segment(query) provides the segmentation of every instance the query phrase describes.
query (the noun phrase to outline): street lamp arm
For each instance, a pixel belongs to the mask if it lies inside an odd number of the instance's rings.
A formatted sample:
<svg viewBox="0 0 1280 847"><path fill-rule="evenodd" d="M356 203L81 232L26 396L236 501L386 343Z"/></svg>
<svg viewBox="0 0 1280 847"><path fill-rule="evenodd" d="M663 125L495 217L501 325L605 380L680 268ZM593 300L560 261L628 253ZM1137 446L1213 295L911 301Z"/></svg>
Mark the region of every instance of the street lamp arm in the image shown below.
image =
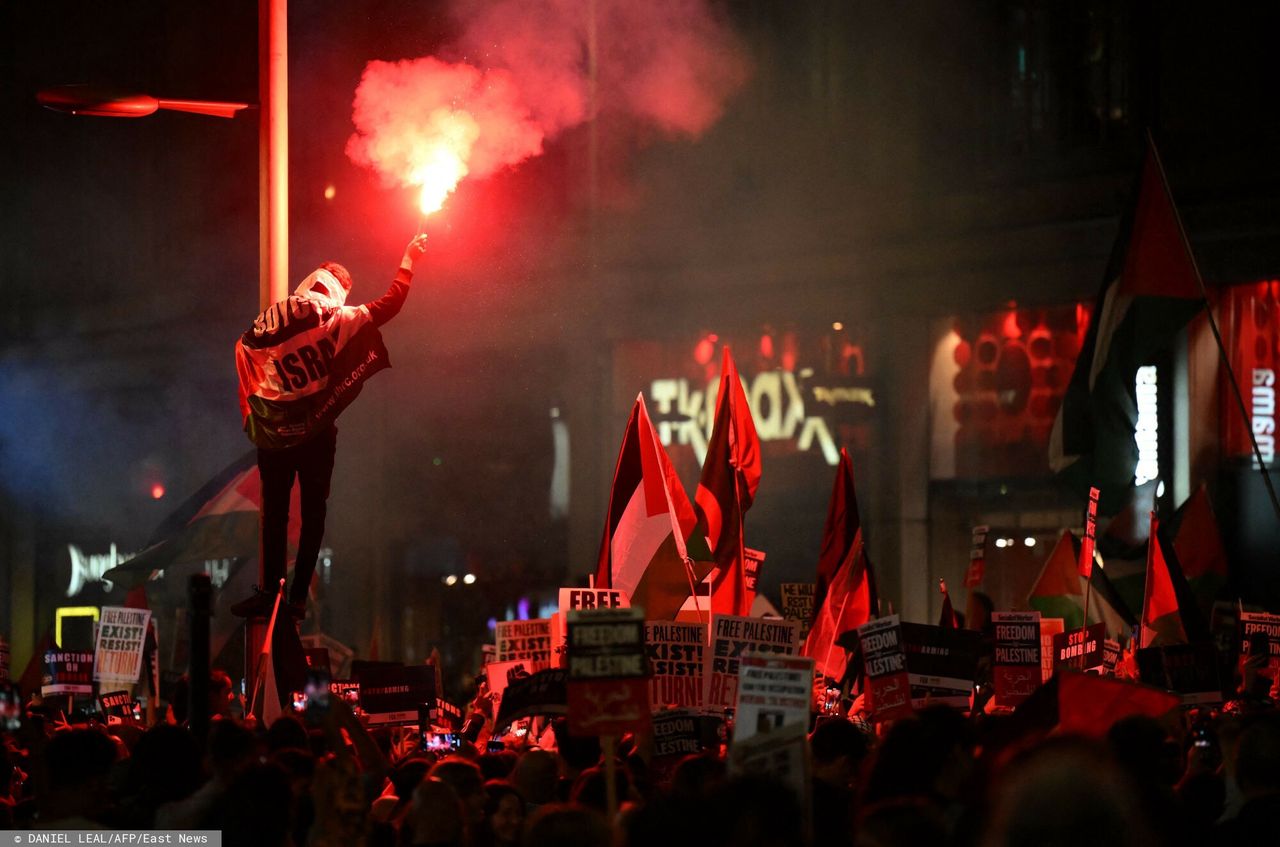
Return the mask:
<svg viewBox="0 0 1280 847"><path fill-rule="evenodd" d="M229 102L171 99L158 99L149 95L117 91L86 85L67 85L44 89L37 92L37 102L51 110L79 115L137 118L152 114L159 109L187 112L226 118L233 118L239 111L250 108L250 104Z"/></svg>

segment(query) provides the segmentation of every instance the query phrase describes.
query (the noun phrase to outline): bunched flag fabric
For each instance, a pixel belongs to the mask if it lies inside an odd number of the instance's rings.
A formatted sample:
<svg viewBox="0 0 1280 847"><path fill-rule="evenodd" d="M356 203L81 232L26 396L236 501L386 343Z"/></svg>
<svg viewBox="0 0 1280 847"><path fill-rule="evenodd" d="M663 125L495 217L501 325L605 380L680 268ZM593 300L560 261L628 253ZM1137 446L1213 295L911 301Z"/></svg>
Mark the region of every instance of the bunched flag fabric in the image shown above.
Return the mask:
<svg viewBox="0 0 1280 847"><path fill-rule="evenodd" d="M1154 145L1149 144L1142 168L1135 200L1123 220L1080 354L1051 433L1049 465L1082 494L1093 484L1100 488L1103 514L1114 514L1121 504L1120 496L1133 484L1138 455L1135 434L1138 413L1135 380L1138 368L1167 345L1204 304L1194 262L1188 250Z"/></svg>
<svg viewBox="0 0 1280 847"><path fill-rule="evenodd" d="M632 605L644 608L649 620L673 620L690 594L696 581L685 540L695 529L695 512L653 427L641 394L634 403L617 460L604 533L599 553L595 581L596 587L621 589L629 595Z"/></svg>
<svg viewBox="0 0 1280 847"><path fill-rule="evenodd" d="M824 533L815 582L814 615L801 655L815 658L816 673L838 681L845 675L847 660L844 649L835 645L842 634L864 624L875 615L878 599L874 574L865 550L857 502L852 465L847 451L842 448L824 527Z"/></svg>
<svg viewBox="0 0 1280 847"><path fill-rule="evenodd" d="M704 533L718 569L711 586L711 611L718 614L747 615L751 608L746 586L743 517L753 502L761 477L760 444L740 377L731 356L729 346L724 346L713 428L695 497L695 508L700 530Z"/></svg>
<svg viewBox="0 0 1280 847"><path fill-rule="evenodd" d="M1078 571L1079 541L1068 531L1064 531L1048 558L1028 597L1028 605L1048 618L1062 618L1066 629L1078 629L1085 625L1085 604L1088 581ZM1109 636L1128 632L1136 622L1128 608L1110 583L1103 568L1095 568L1091 577L1092 587L1089 593L1089 620L1105 622Z"/></svg>
<svg viewBox="0 0 1280 847"><path fill-rule="evenodd" d="M1151 516L1151 531L1148 544L1147 569L1140 639L1140 648L1187 643L1187 635L1182 625L1178 601L1170 571L1158 534L1158 520L1152 511Z"/></svg>

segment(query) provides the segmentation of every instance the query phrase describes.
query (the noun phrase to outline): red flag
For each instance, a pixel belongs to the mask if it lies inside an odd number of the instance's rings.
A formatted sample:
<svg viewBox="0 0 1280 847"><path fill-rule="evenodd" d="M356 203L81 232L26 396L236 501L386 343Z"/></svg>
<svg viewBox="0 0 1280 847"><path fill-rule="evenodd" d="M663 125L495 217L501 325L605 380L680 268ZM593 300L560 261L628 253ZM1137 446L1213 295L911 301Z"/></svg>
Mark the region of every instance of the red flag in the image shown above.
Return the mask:
<svg viewBox="0 0 1280 847"><path fill-rule="evenodd" d="M817 674L840 680L846 671L846 655L844 649L833 646L840 635L865 623L875 614L878 600L873 571L864 549L851 462L847 452L842 448L824 530L824 538L817 569L813 621L801 654L815 658Z"/></svg>
<svg viewBox="0 0 1280 847"><path fill-rule="evenodd" d="M704 530L719 571L712 584L711 610L719 614L748 615L749 611L745 581L743 517L752 504L761 476L760 444L743 387L729 350L725 345L712 433L695 498L695 508L699 524Z"/></svg>
<svg viewBox="0 0 1280 847"><path fill-rule="evenodd" d="M1094 560L1094 555L1096 532L1096 518L1098 505L1099 489L1092 486L1089 495L1089 504L1086 518L1085 531L1081 547L1078 567L1080 575L1087 579L1091 577Z"/></svg>
<svg viewBox="0 0 1280 847"><path fill-rule="evenodd" d="M1172 542L1178 561L1199 606L1202 619L1208 619L1213 604L1226 584L1228 577L1228 562L1216 519L1203 482L1179 510L1176 530Z"/></svg>
<svg viewBox="0 0 1280 847"><path fill-rule="evenodd" d="M959 629L959 623L954 611L953 605L944 579L939 579L939 585L940 591L943 597L943 604L939 622L939 626L946 628Z"/></svg>
<svg viewBox="0 0 1280 847"><path fill-rule="evenodd" d="M1141 648L1187 643L1188 639L1182 622L1178 600L1171 572L1158 533L1158 521L1153 511L1151 517L1151 530L1148 545L1147 571L1140 639Z"/></svg>
<svg viewBox="0 0 1280 847"><path fill-rule="evenodd" d="M598 557L595 588L616 588L626 592L634 606L643 607L649 620L673 620L693 589L694 580L685 541L696 525L694 510L651 423L642 395L636 398L617 460L605 528Z"/></svg>

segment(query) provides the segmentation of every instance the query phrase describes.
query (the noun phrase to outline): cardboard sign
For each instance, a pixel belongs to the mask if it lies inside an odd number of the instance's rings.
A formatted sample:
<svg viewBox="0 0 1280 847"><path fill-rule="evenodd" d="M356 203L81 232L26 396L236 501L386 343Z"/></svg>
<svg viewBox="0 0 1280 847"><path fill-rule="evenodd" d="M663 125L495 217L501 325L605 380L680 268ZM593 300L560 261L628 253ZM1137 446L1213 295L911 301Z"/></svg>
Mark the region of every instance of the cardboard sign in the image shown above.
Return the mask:
<svg viewBox="0 0 1280 847"><path fill-rule="evenodd" d="M704 703L709 709L732 709L736 704L741 658L748 653L776 655L797 655L799 647L799 622L734 616L713 615L711 643L704 657Z"/></svg>
<svg viewBox="0 0 1280 847"><path fill-rule="evenodd" d="M49 650L44 655L44 671L41 689L42 696L61 695L85 695L92 694L93 688L94 653L85 651Z"/></svg>
<svg viewBox="0 0 1280 847"><path fill-rule="evenodd" d="M718 750L724 731L724 717L693 709L677 709L658 712L652 716L653 749L652 756L655 761L668 760L672 765L687 755L695 755L708 750Z"/></svg>
<svg viewBox="0 0 1280 847"><path fill-rule="evenodd" d="M1180 695L1184 705L1206 705L1224 702L1223 689L1217 650L1212 643L1170 645L1140 649L1134 652L1141 681L1173 691Z"/></svg>
<svg viewBox="0 0 1280 847"><path fill-rule="evenodd" d="M778 656L748 654L741 659L737 703L734 726L734 744L760 733L771 732L791 724L799 724L808 729L813 693L814 659L810 657Z"/></svg>
<svg viewBox="0 0 1280 847"><path fill-rule="evenodd" d="M802 643L807 636L813 616L815 593L815 583L780 583L781 607L780 611L785 619L798 621L801 625L799 637Z"/></svg>
<svg viewBox="0 0 1280 847"><path fill-rule="evenodd" d="M527 662L518 660L506 662L493 662L484 667L490 692L499 698L503 696L505 690L512 680L529 676L532 671Z"/></svg>
<svg viewBox="0 0 1280 847"><path fill-rule="evenodd" d="M148 624L151 614L149 610L142 609L103 606L96 635L94 677L95 681L133 683L139 679Z"/></svg>
<svg viewBox="0 0 1280 847"><path fill-rule="evenodd" d="M909 716L913 712L910 693L910 683L900 621L896 614L869 622L856 629L864 664L865 692L868 707L877 722Z"/></svg>
<svg viewBox="0 0 1280 847"><path fill-rule="evenodd" d="M986 538L989 531L989 525L979 525L972 528L970 556L970 563L966 572L963 583L966 588L973 588L981 584L985 575L985 554Z"/></svg>
<svg viewBox="0 0 1280 847"><path fill-rule="evenodd" d="M99 708L109 725L136 722L136 710L139 704L128 691L115 691L101 694L98 698Z"/></svg>
<svg viewBox="0 0 1280 847"><path fill-rule="evenodd" d="M430 708L428 714L433 726L440 727L448 731L455 731L462 728L464 721L464 715L460 708L438 697Z"/></svg>
<svg viewBox="0 0 1280 847"><path fill-rule="evenodd" d="M354 709L358 708L360 700L360 685L357 680L339 679L332 679L329 685L330 695L342 700Z"/></svg>
<svg viewBox="0 0 1280 847"><path fill-rule="evenodd" d="M758 580L767 554L762 551L744 547L744 585L748 594L754 596L757 592Z"/></svg>
<svg viewBox="0 0 1280 847"><path fill-rule="evenodd" d="M645 621L645 647L651 676L649 680L649 700L654 711L663 707L701 707L703 703L703 672L706 641L706 629L705 625L662 621Z"/></svg>
<svg viewBox="0 0 1280 847"><path fill-rule="evenodd" d="M906 655L913 708L922 708L929 704L942 704L965 710L970 706L981 643L981 635L977 631L913 623L904 621L901 625L904 651Z"/></svg>
<svg viewBox="0 0 1280 847"><path fill-rule="evenodd" d="M305 646L303 652L308 670L321 670L326 672L330 672L331 668L330 654L327 648L319 647L307 648Z"/></svg>
<svg viewBox="0 0 1280 847"><path fill-rule="evenodd" d="M1238 615L1239 623L1239 654L1252 656L1257 652L1265 651L1268 660L1264 676L1274 679L1280 664L1280 615L1252 612L1243 612Z"/></svg>
<svg viewBox="0 0 1280 847"><path fill-rule="evenodd" d="M559 593L559 607L561 615L566 615L572 611L588 611L600 609L623 609L630 608L630 601L626 592L616 589L560 588Z"/></svg>
<svg viewBox="0 0 1280 847"><path fill-rule="evenodd" d="M1103 674L1114 676L1121 657L1121 646L1119 642L1113 639L1105 639L1103 649Z"/></svg>
<svg viewBox="0 0 1280 847"><path fill-rule="evenodd" d="M1015 707L1033 693L1042 682L1041 617L1040 612L997 612L992 614L995 638L993 664L993 685L997 704L1006 707Z"/></svg>
<svg viewBox="0 0 1280 847"><path fill-rule="evenodd" d="M1054 635L1053 646L1054 667L1086 671L1102 668L1104 659L1104 643L1106 639L1105 623L1097 623L1086 628L1068 631Z"/></svg>
<svg viewBox="0 0 1280 847"><path fill-rule="evenodd" d="M568 724L571 735L618 735L630 731L647 731L650 726L644 620L640 609L609 608L590 611L570 611L567 616L568 702Z"/></svg>
<svg viewBox="0 0 1280 847"><path fill-rule="evenodd" d="M503 729L518 720L537 715L564 715L567 711L567 673L564 669L554 668L540 671L528 676L511 679L504 694L495 721L495 731Z"/></svg>
<svg viewBox="0 0 1280 847"><path fill-rule="evenodd" d="M1055 636L1065 631L1065 621L1061 618L1045 618L1041 617L1041 657L1042 682L1046 682L1053 676L1055 667L1053 645Z"/></svg>
<svg viewBox="0 0 1280 847"><path fill-rule="evenodd" d="M357 662L352 670L360 686L360 706L368 715L369 725L414 725L418 722L419 707L424 704L433 704L437 697L434 668L429 665L404 665Z"/></svg>
<svg viewBox="0 0 1280 847"><path fill-rule="evenodd" d="M551 666L552 646L551 619L536 619L521 621L500 621L495 625L496 662L525 661L532 671Z"/></svg>

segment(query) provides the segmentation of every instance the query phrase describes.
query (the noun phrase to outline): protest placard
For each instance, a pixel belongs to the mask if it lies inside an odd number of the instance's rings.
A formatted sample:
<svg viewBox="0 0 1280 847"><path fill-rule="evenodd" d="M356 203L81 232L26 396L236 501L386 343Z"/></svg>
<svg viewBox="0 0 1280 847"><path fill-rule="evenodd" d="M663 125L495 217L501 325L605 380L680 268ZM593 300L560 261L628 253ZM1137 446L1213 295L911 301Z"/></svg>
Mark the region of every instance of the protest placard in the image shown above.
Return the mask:
<svg viewBox="0 0 1280 847"><path fill-rule="evenodd" d="M713 615L710 648L704 653L704 703L707 708L718 709L734 708L736 702L741 657L750 652L774 655L796 655L799 650L799 622L735 616Z"/></svg>
<svg viewBox="0 0 1280 847"><path fill-rule="evenodd" d="M1005 707L1015 707L1033 693L1042 682L1041 617L1040 612L996 612L991 615L995 635L992 678L996 704Z"/></svg>
<svg viewBox="0 0 1280 847"><path fill-rule="evenodd" d="M1121 644L1116 640L1107 638L1104 642L1103 647L1103 673L1106 675L1115 675L1116 669L1119 663L1121 655Z"/></svg>
<svg viewBox="0 0 1280 847"><path fill-rule="evenodd" d="M900 621L897 614L867 622L856 630L863 658L865 678L864 682L867 705L875 721L884 721L909 716L912 712L909 677Z"/></svg>
<svg viewBox="0 0 1280 847"><path fill-rule="evenodd" d="M1181 644L1139 649L1134 653L1141 681L1170 690L1180 695L1184 705L1209 705L1223 702L1224 682L1230 682L1222 678L1216 647L1210 642L1193 644Z"/></svg>
<svg viewBox="0 0 1280 847"><path fill-rule="evenodd" d="M784 619L797 621L801 624L799 636L801 643L806 638L813 615L815 592L815 583L780 583L781 611Z"/></svg>
<svg viewBox="0 0 1280 847"><path fill-rule="evenodd" d="M642 610L625 608L592 609L567 613L567 635L569 731L577 735L611 736L630 731L647 731L650 726L644 620Z"/></svg>
<svg viewBox="0 0 1280 847"><path fill-rule="evenodd" d="M528 676L533 672L528 663L522 660L503 662L491 662L484 667L490 693L500 699L511 680Z"/></svg>
<svg viewBox="0 0 1280 847"><path fill-rule="evenodd" d="M104 606L101 610L95 645L94 680L104 682L136 682L140 675L148 622L151 614L149 610L143 609Z"/></svg>
<svg viewBox="0 0 1280 847"><path fill-rule="evenodd" d="M559 667L536 672L528 676L514 678L510 681L504 694L495 719L495 731L501 731L517 720L538 715L564 715L567 711L567 671Z"/></svg>
<svg viewBox="0 0 1280 847"><path fill-rule="evenodd" d="M1264 675L1274 680L1280 664L1280 615L1255 612L1243 612L1238 615L1239 627L1239 654L1253 656L1262 653L1268 657Z"/></svg>
<svg viewBox="0 0 1280 847"><path fill-rule="evenodd" d="M744 585L749 595L754 596L757 592L758 580L767 554L763 551L744 547Z"/></svg>
<svg viewBox="0 0 1280 847"><path fill-rule="evenodd" d="M1104 623L1097 623L1086 628L1067 631L1055 635L1053 639L1054 669L1065 668L1082 671L1087 671L1102 668L1104 659L1104 643L1106 639L1106 627Z"/></svg>
<svg viewBox="0 0 1280 847"><path fill-rule="evenodd" d="M552 618L552 651L551 666L563 667L565 663L567 614L571 611L590 610L600 608L630 608L629 595L624 591L617 589L601 589L574 587L561 587L558 594L558 611Z"/></svg>
<svg viewBox="0 0 1280 847"><path fill-rule="evenodd" d="M354 710L359 707L360 697L360 685L358 680L350 679L332 679L329 685L330 695L341 699Z"/></svg>
<svg viewBox="0 0 1280 847"><path fill-rule="evenodd" d="M328 649L323 647L304 647L303 653L308 671L317 671L327 673L331 672L331 661Z"/></svg>
<svg viewBox="0 0 1280 847"><path fill-rule="evenodd" d="M367 713L369 725L415 725L418 721L420 707L424 704L434 704L436 697L434 668L429 665L414 665L408 666L388 663L354 662L353 673L360 686L360 706Z"/></svg>
<svg viewBox="0 0 1280 847"><path fill-rule="evenodd" d="M542 669L551 665L552 648L551 619L536 619L520 621L497 621L495 632L496 662L525 661L531 671Z"/></svg>
<svg viewBox="0 0 1280 847"><path fill-rule="evenodd" d="M770 732L791 724L800 724L808 728L813 692L814 659L809 657L766 655L749 653L741 658L737 702L734 725L734 744L763 732Z"/></svg>
<svg viewBox="0 0 1280 847"><path fill-rule="evenodd" d="M651 709L656 710L666 707L701 707L703 699L703 672L706 641L706 629L705 625L665 621L645 621L645 645L650 674L649 684Z"/></svg>
<svg viewBox="0 0 1280 847"><path fill-rule="evenodd" d="M133 723L137 721L138 703L129 691L122 690L99 694L98 698L99 708L108 725L124 723Z"/></svg>
<svg viewBox="0 0 1280 847"><path fill-rule="evenodd" d="M974 680L981 644L981 635L976 631L907 622L901 622L903 649L906 655L913 708L921 708L929 704L941 704L968 710L973 692Z"/></svg>
<svg viewBox="0 0 1280 847"><path fill-rule="evenodd" d="M1063 618L1047 618L1041 617L1041 660L1042 682L1046 682L1053 676L1055 668L1054 649L1054 637L1065 631L1065 622Z"/></svg>
<svg viewBox="0 0 1280 847"><path fill-rule="evenodd" d="M93 688L94 653L86 651L49 650L43 655L44 669L41 690L42 696L61 695L85 695L92 694Z"/></svg>
<svg viewBox="0 0 1280 847"><path fill-rule="evenodd" d="M718 750L723 739L724 719L722 715L712 714L702 710L681 708L656 712L652 715L653 759L660 764L673 765L686 755L696 754L709 750Z"/></svg>

